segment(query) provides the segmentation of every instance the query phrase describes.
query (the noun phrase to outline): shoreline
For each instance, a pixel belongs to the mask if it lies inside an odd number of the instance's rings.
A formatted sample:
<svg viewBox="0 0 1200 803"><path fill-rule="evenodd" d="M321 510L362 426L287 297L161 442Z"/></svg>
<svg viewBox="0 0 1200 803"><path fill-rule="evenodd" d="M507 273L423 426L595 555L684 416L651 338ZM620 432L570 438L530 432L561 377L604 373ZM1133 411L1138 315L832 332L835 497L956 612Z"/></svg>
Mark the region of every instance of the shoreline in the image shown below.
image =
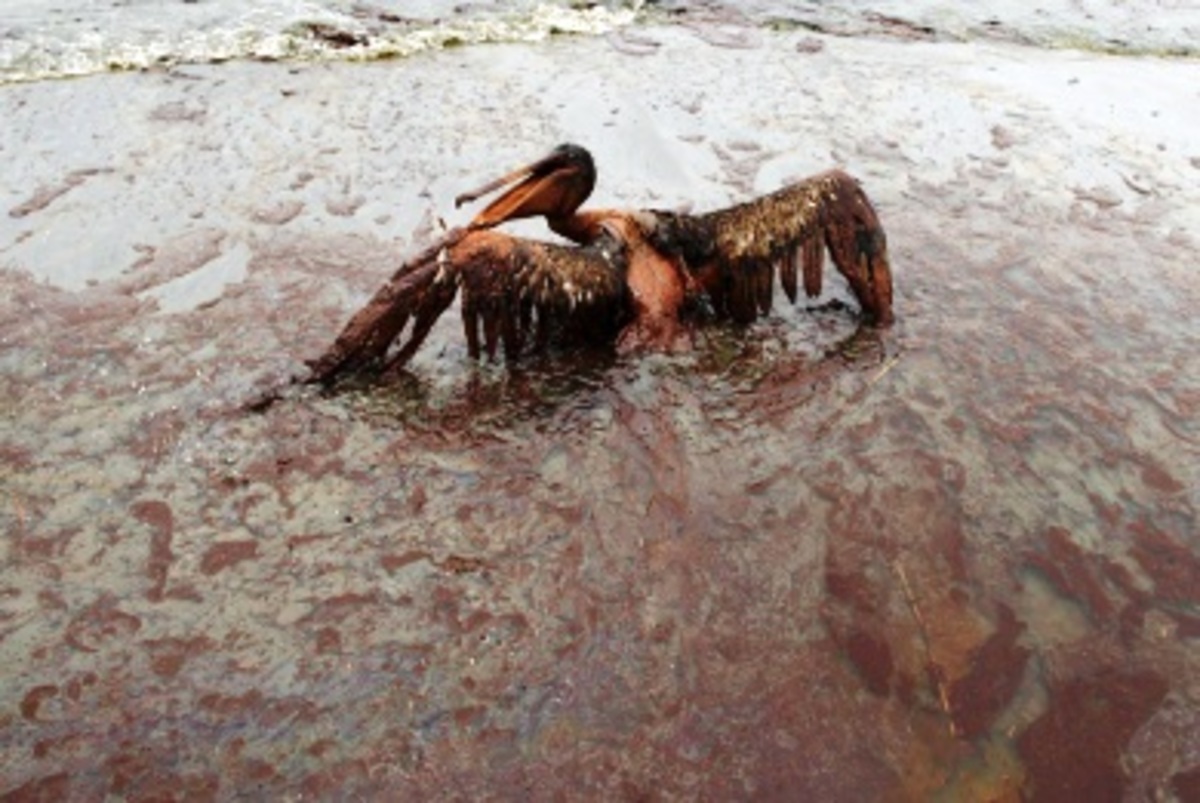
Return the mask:
<svg viewBox="0 0 1200 803"><path fill-rule="evenodd" d="M969 9L935 0L877 0L868 8L761 0L732 6L670 2L650 5L634 2L580 7L557 3L523 4L486 9L435 0L412 15L357 5L351 12L318 4L292 9L282 0L274 8L256 13L239 7L236 0L188 9L177 23L140 18L137 11L91 20L91 8L56 9L57 15L40 19L32 9L0 38L0 86L101 74L255 61L307 64L401 60L439 50L509 43L534 44L574 37L606 37L617 51L644 55L648 46L640 30L665 25L687 28L710 45L737 48L755 47L764 33L799 32L833 37L900 41L1005 43L1043 50L1071 50L1116 56L1197 59L1200 55L1200 11L1158 9L1153 23L1123 4L1102 0L1080 3L1041 4L1030 12L996 3L979 3Z"/></svg>

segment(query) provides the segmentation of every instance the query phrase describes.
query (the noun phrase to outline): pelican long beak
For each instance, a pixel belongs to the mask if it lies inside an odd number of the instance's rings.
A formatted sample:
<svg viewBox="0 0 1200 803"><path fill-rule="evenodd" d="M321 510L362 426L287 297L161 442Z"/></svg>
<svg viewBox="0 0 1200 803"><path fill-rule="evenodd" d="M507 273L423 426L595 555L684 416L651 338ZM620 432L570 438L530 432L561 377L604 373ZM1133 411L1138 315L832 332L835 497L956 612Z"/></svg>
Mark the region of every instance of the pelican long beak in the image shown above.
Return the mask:
<svg viewBox="0 0 1200 803"><path fill-rule="evenodd" d="M569 217L586 199L594 186L595 174L590 155L578 146L564 145L557 148L541 159L516 169L473 191L461 194L455 200L456 208L499 189L513 185L478 214L470 224L472 228L490 228L511 219L539 216L554 218Z"/></svg>
<svg viewBox="0 0 1200 803"><path fill-rule="evenodd" d="M473 202L478 199L520 179L530 177L540 169L544 168L555 156L551 154L536 161L518 168L472 191L460 194L455 199L455 207L459 208L465 204Z"/></svg>

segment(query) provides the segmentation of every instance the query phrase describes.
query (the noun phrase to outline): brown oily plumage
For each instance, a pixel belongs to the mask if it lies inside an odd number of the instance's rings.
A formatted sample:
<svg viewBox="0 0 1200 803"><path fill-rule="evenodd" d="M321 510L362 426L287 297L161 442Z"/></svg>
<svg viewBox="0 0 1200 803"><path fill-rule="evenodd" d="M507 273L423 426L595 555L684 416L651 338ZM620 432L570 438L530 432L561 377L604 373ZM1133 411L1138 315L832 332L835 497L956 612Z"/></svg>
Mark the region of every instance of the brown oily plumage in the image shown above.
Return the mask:
<svg viewBox="0 0 1200 803"><path fill-rule="evenodd" d="M716 315L747 323L769 311L773 275L778 272L781 284L790 301L796 301L798 266L802 271L805 294L813 298L821 293L824 253L827 248L838 271L845 277L868 322L883 325L892 323L892 280L885 235L874 208L856 180L837 169L799 182L755 200L701 215L654 212L655 229L647 235L650 243L661 252L679 256L710 298Z"/></svg>
<svg viewBox="0 0 1200 803"><path fill-rule="evenodd" d="M670 348L684 332L680 322L688 298L702 297L717 317L748 324L771 310L776 274L789 301L796 301L800 276L807 296L820 295L825 249L855 295L865 322L882 326L892 322L892 281L884 232L870 201L852 176L834 169L749 202L698 215L660 211L578 210L596 182L590 154L579 146L564 144L540 160L458 198L462 203L521 179L491 204L467 228L451 230L442 240L406 262L349 322L327 352L310 363L310 381L329 385L347 373L391 371L408 363L436 322L459 294L467 349L472 358L494 357L500 347L510 360L533 347L569 342ZM552 229L578 244L560 245L513 237L492 229L509 219L543 215Z"/></svg>
<svg viewBox="0 0 1200 803"><path fill-rule="evenodd" d="M583 247L536 242L485 230L456 229L402 265L375 295L353 316L327 351L309 364L309 382L329 385L346 374L388 372L406 364L426 339L434 324L461 292L462 319L470 357L495 356L499 346L513 359L530 343L546 344L553 336L561 340L612 340L631 312L624 280L626 250L624 244L608 234Z"/></svg>

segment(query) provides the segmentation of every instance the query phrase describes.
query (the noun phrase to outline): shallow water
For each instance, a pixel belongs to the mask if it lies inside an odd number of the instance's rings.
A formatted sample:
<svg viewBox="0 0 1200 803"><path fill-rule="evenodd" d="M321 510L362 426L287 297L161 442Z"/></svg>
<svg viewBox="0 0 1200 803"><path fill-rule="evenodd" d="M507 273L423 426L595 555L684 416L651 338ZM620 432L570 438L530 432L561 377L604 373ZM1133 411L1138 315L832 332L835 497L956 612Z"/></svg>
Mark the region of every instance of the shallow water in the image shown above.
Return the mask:
<svg viewBox="0 0 1200 803"><path fill-rule="evenodd" d="M323 398L300 394L257 416L236 408L263 345L281 331L257 289L205 312L162 318L152 345L132 310L70 307L53 292L8 284L28 316L5 315L4 396L12 402L5 618L8 703L6 777L17 781L54 767L38 788L77 795L254 790L325 795L396 793L451 798L572 795L918 799L1016 793L1023 765L1043 783L1062 769L1040 767L1048 743L1077 759L1086 778L1118 772L1106 758L1141 728L1128 771L1136 788L1163 781L1162 751L1195 754L1196 606L1196 334L1180 301L1135 272L1131 282L1073 276L1053 259L1018 252L981 263L975 275L950 272L963 255L913 226L921 257L906 263L901 325L857 336L849 314L791 315L788 348L768 325L738 336L719 333L690 355L634 357L573 372L562 364L511 371L471 368L456 354L439 391L418 373L407 385ZM1081 700L1063 690L1078 677L1091 684ZM1119 358L1102 333L1121 327Z"/></svg>
<svg viewBox="0 0 1200 803"><path fill-rule="evenodd" d="M1200 56L1200 6L1162 0L1145 5L1105 0L1053 0L1022 8L1005 2L948 3L943 0L760 0L731 2L612 0L602 3L580 3L567 0L496 0L464 3L453 0L354 2L342 0L128 0L100 4L89 0L9 0L0 11L0 83L42 80L110 72L251 59L271 61L380 60L403 58L433 50L497 42L542 42L555 36L613 36L615 47L636 52L646 48L639 27L664 20L682 21L716 46L747 47L761 42L761 30L806 30L841 36L877 36L907 40L956 41L987 39L1124 54Z"/></svg>
<svg viewBox="0 0 1200 803"><path fill-rule="evenodd" d="M210 0L189 3L137 0L98 5L90 0L20 0L0 11L0 82L25 81L184 64L216 63L236 59L307 61L325 59L392 59L436 49L488 42L538 42L557 34L602 34L633 21L638 3L579 9L570 3L509 0L493 3L459 3L435 0L417 3L354 3L341 0Z"/></svg>
<svg viewBox="0 0 1200 803"><path fill-rule="evenodd" d="M439 330L404 382L327 397L296 391L261 415L241 406L322 348L398 257L421 240L412 209L384 221L373 159L400 161L386 179L428 171L432 197L450 197L434 170L476 136L454 108L406 133L378 123L398 76L389 65L345 66L298 76L284 66L88 79L126 105L75 168L113 165L48 199L40 160L23 161L0 256L0 380L4 405L4 568L0 580L0 789L35 798L265 797L476 799L1076 800L1189 798L1200 766L1200 563L1197 540L1200 386L1195 242L1187 133L1166 124L1148 150L1089 122L1096 107L1069 94L1067 78L1129 67L1053 58L1036 72L1048 88L1028 89L1024 54L998 56L934 98L899 93L884 77L930 74L934 58L911 51L841 49L803 63L810 107L732 92L728 64L679 32L653 29L668 57L612 65L591 102L608 104L677 162L655 162L661 194L703 175L698 203L751 190L803 162L780 141L852 150L888 229L897 276L897 326L860 332L852 312L787 310L749 331L711 330L692 353L547 361L513 369L469 364L453 320ZM612 58L605 45L559 45L533 53L571 79ZM735 57L741 71L797 70L791 36ZM460 67L442 55L405 73L409 104L444 96L435 76ZM828 113L850 86L900 138L858 130L863 121ZM618 198L642 167L611 140L596 148ZM207 274L197 296L163 290L241 245L239 272ZM529 102L518 133L541 140L570 129ZM129 226L99 226L93 254L73 242L73 221L123 215ZM521 51L488 54L493 82L526 80ZM279 87L335 103L336 113L291 114ZM686 53L710 96L666 83ZM577 112L582 101L539 85L539 102ZM227 97L252 97L265 122L231 109ZM8 88L9 109L37 106L32 90ZM173 102L205 114L161 119L153 111ZM1053 136L1063 107L1080 130L1065 140ZM325 164L314 143L336 141L347 154ZM347 217L334 202L359 190L366 199ZM619 90L634 74L649 87L632 99ZM1157 98L1122 98L1127 119ZM986 72L998 63L1007 84L986 90ZM1096 165L1116 164L1144 194ZM496 155L469 156L480 175ZM171 200L160 220L144 209Z"/></svg>

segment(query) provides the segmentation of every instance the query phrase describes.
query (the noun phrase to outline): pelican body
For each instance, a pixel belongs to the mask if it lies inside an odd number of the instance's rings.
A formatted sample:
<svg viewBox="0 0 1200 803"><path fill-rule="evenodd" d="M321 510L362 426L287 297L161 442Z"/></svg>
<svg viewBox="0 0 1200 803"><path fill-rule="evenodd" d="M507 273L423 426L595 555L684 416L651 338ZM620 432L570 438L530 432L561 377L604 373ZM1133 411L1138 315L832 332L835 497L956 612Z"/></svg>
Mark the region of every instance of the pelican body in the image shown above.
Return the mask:
<svg viewBox="0 0 1200 803"><path fill-rule="evenodd" d="M494 355L501 343L508 358L517 358L531 344L614 341L621 347L671 347L687 334L682 322L688 309L707 308L716 318L748 323L770 312L776 273L789 300L796 301L800 274L807 296L820 295L825 249L849 284L867 324L886 325L892 322L892 283L884 233L870 201L852 176L833 169L750 202L699 215L656 210L579 210L594 189L597 173L590 152L578 145L564 143L544 157L456 198L457 207L509 186L464 228L452 230L439 242L407 262L349 323L326 354L311 363L312 380L328 384L349 370L391 370L404 365L419 348L434 324L459 293L469 355ZM508 220L544 216L550 229L574 243L562 245L514 237L494 229Z"/></svg>

